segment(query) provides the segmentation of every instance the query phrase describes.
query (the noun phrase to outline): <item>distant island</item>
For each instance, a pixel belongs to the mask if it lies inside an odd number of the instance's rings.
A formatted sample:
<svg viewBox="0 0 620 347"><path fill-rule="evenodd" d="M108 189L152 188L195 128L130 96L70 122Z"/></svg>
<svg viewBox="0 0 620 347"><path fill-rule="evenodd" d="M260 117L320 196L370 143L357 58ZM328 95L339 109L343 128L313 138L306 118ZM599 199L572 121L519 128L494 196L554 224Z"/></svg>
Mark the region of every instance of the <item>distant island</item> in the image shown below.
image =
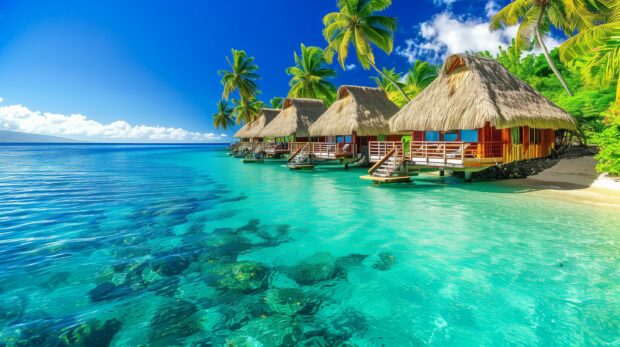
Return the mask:
<svg viewBox="0 0 620 347"><path fill-rule="evenodd" d="M0 130L0 143L77 143L82 142L76 140L53 136L33 134L12 131L8 131Z"/></svg>

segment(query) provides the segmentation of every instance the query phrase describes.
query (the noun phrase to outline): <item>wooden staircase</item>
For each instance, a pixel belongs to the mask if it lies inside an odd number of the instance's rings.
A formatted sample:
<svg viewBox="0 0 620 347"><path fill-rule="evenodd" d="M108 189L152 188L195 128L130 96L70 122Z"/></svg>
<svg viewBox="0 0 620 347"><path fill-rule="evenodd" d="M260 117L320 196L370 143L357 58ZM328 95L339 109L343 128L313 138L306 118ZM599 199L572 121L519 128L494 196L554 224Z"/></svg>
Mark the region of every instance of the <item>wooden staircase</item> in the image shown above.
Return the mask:
<svg viewBox="0 0 620 347"><path fill-rule="evenodd" d="M398 171L400 167L404 161L402 155L399 148L393 148L378 162L368 171L368 174L374 177L391 177L394 172Z"/></svg>
<svg viewBox="0 0 620 347"><path fill-rule="evenodd" d="M305 163L308 158L309 158L310 154L310 145L311 144L307 143L306 144L297 150L293 153L291 155L288 159L288 163L301 164Z"/></svg>
<svg viewBox="0 0 620 347"><path fill-rule="evenodd" d="M411 181L411 177L407 175L394 175L394 173L398 171L400 167L404 162L404 158L402 150L400 147L396 147L389 150L385 156L371 167L367 176L362 176L359 178L366 180L371 180L376 185L384 183L392 183L409 182Z"/></svg>
<svg viewBox="0 0 620 347"><path fill-rule="evenodd" d="M305 145L298 149L289 157L288 162L288 168L292 170L308 170L314 168L314 164L312 164L310 155L311 155L311 143L306 143Z"/></svg>

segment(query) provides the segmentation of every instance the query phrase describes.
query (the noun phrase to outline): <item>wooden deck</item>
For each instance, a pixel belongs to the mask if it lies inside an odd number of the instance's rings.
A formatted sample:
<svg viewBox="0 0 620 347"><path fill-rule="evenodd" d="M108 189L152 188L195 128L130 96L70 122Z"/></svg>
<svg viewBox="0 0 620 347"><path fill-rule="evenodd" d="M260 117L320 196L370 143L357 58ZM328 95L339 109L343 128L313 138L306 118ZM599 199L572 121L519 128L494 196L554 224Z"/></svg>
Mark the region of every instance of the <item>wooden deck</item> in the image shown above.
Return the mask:
<svg viewBox="0 0 620 347"><path fill-rule="evenodd" d="M411 182L412 179L411 176L397 176L381 177L369 175L365 175L359 177L362 178L360 179L373 181L374 184L378 185L382 184L397 183L406 183Z"/></svg>
<svg viewBox="0 0 620 347"><path fill-rule="evenodd" d="M299 171L300 170L311 170L315 168L315 165L311 164L295 164L291 163L286 166L291 170Z"/></svg>

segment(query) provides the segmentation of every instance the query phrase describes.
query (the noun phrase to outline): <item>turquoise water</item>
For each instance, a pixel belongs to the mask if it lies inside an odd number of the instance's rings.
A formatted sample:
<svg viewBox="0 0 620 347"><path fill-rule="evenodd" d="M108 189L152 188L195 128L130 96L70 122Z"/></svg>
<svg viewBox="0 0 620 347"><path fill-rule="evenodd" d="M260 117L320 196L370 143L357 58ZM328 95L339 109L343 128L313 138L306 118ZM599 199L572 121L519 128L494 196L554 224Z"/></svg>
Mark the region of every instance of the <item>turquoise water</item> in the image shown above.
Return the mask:
<svg viewBox="0 0 620 347"><path fill-rule="evenodd" d="M377 346L620 345L620 216L614 211L554 200L544 201L518 188L492 183L463 184L457 180L421 177L416 184L375 187L357 178L364 170L323 169L310 172L290 172L278 164L246 165L226 155L222 147L202 146L0 146L0 346L297 346Z"/></svg>

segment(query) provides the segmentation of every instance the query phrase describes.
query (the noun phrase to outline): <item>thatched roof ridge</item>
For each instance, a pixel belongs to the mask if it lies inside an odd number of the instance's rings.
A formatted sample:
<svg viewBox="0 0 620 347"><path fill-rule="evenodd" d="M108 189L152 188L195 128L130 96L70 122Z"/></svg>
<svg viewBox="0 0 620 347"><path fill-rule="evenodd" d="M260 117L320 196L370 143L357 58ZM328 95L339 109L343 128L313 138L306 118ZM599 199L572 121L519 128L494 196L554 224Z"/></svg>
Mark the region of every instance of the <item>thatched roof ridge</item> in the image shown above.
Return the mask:
<svg viewBox="0 0 620 347"><path fill-rule="evenodd" d="M239 130L234 134L234 138L262 138L261 133L265 126L272 122L280 112L280 110L267 108L262 108L257 119L252 122L247 123Z"/></svg>
<svg viewBox="0 0 620 347"><path fill-rule="evenodd" d="M460 129L474 129L484 127L486 122L497 128L506 128L520 126L545 129L565 129L574 130L576 125L575 119L570 115L522 81L508 72L506 68L494 60L463 54L455 54L447 58L438 78L434 81L413 100L401 109L390 121L390 129L396 133L417 130L445 131Z"/></svg>
<svg viewBox="0 0 620 347"><path fill-rule="evenodd" d="M287 98L284 102L283 109L273 121L261 131L261 137L283 137L295 135L297 137L309 137L309 127L325 112L326 108L323 101L314 99L294 98Z"/></svg>
<svg viewBox="0 0 620 347"><path fill-rule="evenodd" d="M395 104L388 99L384 91L378 88L343 85L338 90L338 95L337 100L310 128L310 134L313 136L330 136L347 135L351 134L355 131L359 136L367 136L384 135L390 133L388 120L400 109Z"/></svg>

